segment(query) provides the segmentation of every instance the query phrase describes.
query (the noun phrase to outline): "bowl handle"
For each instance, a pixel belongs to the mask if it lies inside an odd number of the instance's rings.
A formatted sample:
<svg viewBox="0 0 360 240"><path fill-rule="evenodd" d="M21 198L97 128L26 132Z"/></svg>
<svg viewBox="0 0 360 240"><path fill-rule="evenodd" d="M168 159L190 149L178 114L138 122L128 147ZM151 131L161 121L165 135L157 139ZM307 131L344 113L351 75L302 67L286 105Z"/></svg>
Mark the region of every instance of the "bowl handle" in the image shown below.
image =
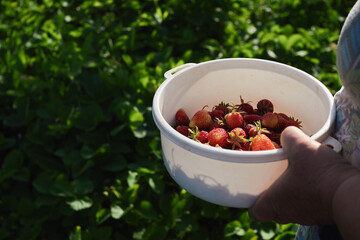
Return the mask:
<svg viewBox="0 0 360 240"><path fill-rule="evenodd" d="M180 72L185 69L192 66L196 65L196 63L187 63L176 67L169 70L164 73L165 80L171 78L175 73Z"/></svg>
<svg viewBox="0 0 360 240"><path fill-rule="evenodd" d="M341 151L342 147L340 142L334 138L330 136L321 143L333 149L334 151L339 153Z"/></svg>

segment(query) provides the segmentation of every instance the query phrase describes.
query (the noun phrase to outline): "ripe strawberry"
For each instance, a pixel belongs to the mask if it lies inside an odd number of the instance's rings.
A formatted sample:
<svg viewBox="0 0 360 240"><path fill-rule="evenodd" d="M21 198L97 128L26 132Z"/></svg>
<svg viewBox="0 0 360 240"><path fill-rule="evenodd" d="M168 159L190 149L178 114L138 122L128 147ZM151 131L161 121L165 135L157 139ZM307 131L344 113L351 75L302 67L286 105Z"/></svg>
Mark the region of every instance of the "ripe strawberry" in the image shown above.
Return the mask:
<svg viewBox="0 0 360 240"><path fill-rule="evenodd" d="M192 128L198 127L201 130L209 130L212 124L212 119L208 111L207 111L203 109L198 111L197 111L192 118L189 124L189 127Z"/></svg>
<svg viewBox="0 0 360 240"><path fill-rule="evenodd" d="M198 141L202 143L207 143L208 141L208 132L203 130L201 132L200 130L198 137Z"/></svg>
<svg viewBox="0 0 360 240"><path fill-rule="evenodd" d="M225 114L223 110L217 109L215 109L211 111L210 114L212 118L213 122L216 118L220 119L224 118Z"/></svg>
<svg viewBox="0 0 360 240"><path fill-rule="evenodd" d="M291 119L288 121L287 122L285 127L292 126L294 126L300 128L300 126L301 122L293 119Z"/></svg>
<svg viewBox="0 0 360 240"><path fill-rule="evenodd" d="M286 114L282 113L277 113L278 119L278 123L276 127L275 127L277 131L281 132L286 126L287 123L290 119Z"/></svg>
<svg viewBox="0 0 360 240"><path fill-rule="evenodd" d="M180 108L176 113L175 116L175 120L177 125L188 125L190 121L189 117L188 116L184 110L185 109Z"/></svg>
<svg viewBox="0 0 360 240"><path fill-rule="evenodd" d="M241 147L241 150L244 151L250 151L250 147L251 143L250 141L247 141L243 143Z"/></svg>
<svg viewBox="0 0 360 240"><path fill-rule="evenodd" d="M238 127L233 129L229 132L232 133L238 136L242 136L246 138L247 134L246 136L246 133L243 128Z"/></svg>
<svg viewBox="0 0 360 240"><path fill-rule="evenodd" d="M258 121L254 124L250 124L246 125L244 129L247 134L247 136L251 137L255 137L257 135L262 133L266 134L270 133L266 128L262 128L261 123L261 121Z"/></svg>
<svg viewBox="0 0 360 240"><path fill-rule="evenodd" d="M232 150L239 148L241 149L243 144L248 141L246 138L246 134L244 130L241 128L235 128L229 132L229 137L227 140L230 144L231 145L231 149L234 149Z"/></svg>
<svg viewBox="0 0 360 240"><path fill-rule="evenodd" d="M227 142L228 136L228 134L226 130L222 128L215 128L208 133L208 137L209 143L211 146L219 146L223 148L226 148L228 145L228 140Z"/></svg>
<svg viewBox="0 0 360 240"><path fill-rule="evenodd" d="M248 124L254 124L256 122L261 121L262 117L262 116L255 114L248 114L244 115L244 121Z"/></svg>
<svg viewBox="0 0 360 240"><path fill-rule="evenodd" d="M276 149L276 148L271 140L264 134L259 134L254 138L253 139L251 145L251 150L253 151L270 150Z"/></svg>
<svg viewBox="0 0 360 240"><path fill-rule="evenodd" d="M227 126L231 129L237 128L238 127L242 127L243 125L243 119L242 115L238 112L232 111L234 112L229 113L226 115L225 116L225 122Z"/></svg>
<svg viewBox="0 0 360 240"><path fill-rule="evenodd" d="M246 114L250 114L254 113L254 110L252 105L248 103L245 103L241 96L240 97L241 104L238 107L238 111L248 113Z"/></svg>
<svg viewBox="0 0 360 240"><path fill-rule="evenodd" d="M190 136L190 130L189 132L190 128L188 126L184 125L178 125L176 128L177 131L183 135L187 137Z"/></svg>
<svg viewBox="0 0 360 240"><path fill-rule="evenodd" d="M210 128L210 130L214 129L215 128L222 128L226 129L226 125L224 124L223 120L221 120L217 118L217 120L216 118Z"/></svg>
<svg viewBox="0 0 360 240"><path fill-rule="evenodd" d="M273 144L276 149L280 149L281 148L279 144L276 142L272 141Z"/></svg>
<svg viewBox="0 0 360 240"><path fill-rule="evenodd" d="M202 143L207 143L208 141L208 132L203 130L201 132L196 126L195 129L191 129L189 130L190 134L189 137L194 140Z"/></svg>
<svg viewBox="0 0 360 240"><path fill-rule="evenodd" d="M221 110L225 113L223 114L226 114L230 112L229 106L230 105L223 102L220 102L219 104L215 106L213 110Z"/></svg>
<svg viewBox="0 0 360 240"><path fill-rule="evenodd" d="M278 124L278 118L276 114L271 112L268 112L263 115L261 120L262 126L270 128L275 128Z"/></svg>
<svg viewBox="0 0 360 240"><path fill-rule="evenodd" d="M257 108L260 114L263 114L267 112L273 112L274 110L274 109L273 105L271 101L267 99L264 99L260 100L257 104Z"/></svg>

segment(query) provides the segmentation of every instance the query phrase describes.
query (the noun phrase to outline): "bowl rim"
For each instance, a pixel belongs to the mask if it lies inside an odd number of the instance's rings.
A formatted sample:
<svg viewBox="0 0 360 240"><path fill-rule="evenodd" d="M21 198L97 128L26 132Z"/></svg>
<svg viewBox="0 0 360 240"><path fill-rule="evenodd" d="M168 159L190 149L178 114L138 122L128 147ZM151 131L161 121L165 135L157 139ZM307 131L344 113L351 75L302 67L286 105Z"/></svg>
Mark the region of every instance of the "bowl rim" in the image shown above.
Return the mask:
<svg viewBox="0 0 360 240"><path fill-rule="evenodd" d="M164 118L161 113L160 99L167 86L178 79L181 74L186 72L191 71L195 68L201 67L219 62L238 61L246 63L265 64L276 66L282 68L290 69L313 80L314 84L326 94L329 100L331 99L329 116L324 125L314 134L310 137L315 140L321 142L328 138L334 127L336 111L333 96L325 85L311 75L295 67L274 61L255 58L225 58L223 59L217 59L194 64L173 74L171 78L168 77L159 87L155 93L153 100L152 113L154 121L161 133L161 137L165 137L178 146L188 151L214 160L231 162L246 163L263 163L284 160L287 158L283 149L270 150L264 151L234 151L234 150L218 148L199 143L178 133Z"/></svg>

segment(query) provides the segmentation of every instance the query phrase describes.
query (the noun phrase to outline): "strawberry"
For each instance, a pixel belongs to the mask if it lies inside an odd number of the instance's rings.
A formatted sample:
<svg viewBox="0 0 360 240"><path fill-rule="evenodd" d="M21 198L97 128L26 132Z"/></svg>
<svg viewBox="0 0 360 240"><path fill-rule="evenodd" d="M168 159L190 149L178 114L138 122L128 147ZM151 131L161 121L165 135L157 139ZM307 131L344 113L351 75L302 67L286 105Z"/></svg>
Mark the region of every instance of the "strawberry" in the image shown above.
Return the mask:
<svg viewBox="0 0 360 240"><path fill-rule="evenodd" d="M203 109L196 112L189 123L189 127L192 128L198 127L201 130L209 130L212 124L212 119L208 111Z"/></svg>
<svg viewBox="0 0 360 240"><path fill-rule="evenodd" d="M210 130L214 129L215 128L222 128L226 129L226 125L224 124L223 120L221 120L217 118L216 118L210 128Z"/></svg>
<svg viewBox="0 0 360 240"><path fill-rule="evenodd" d="M262 117L262 116L255 114L248 114L244 115L244 121L248 124L253 124L258 121L261 121Z"/></svg>
<svg viewBox="0 0 360 240"><path fill-rule="evenodd" d="M241 103L238 107L238 111L248 113L246 114L250 114L254 113L254 110L251 104L247 103L246 104L240 95L240 99Z"/></svg>
<svg viewBox="0 0 360 240"><path fill-rule="evenodd" d="M225 113L223 114L226 114L230 112L229 106L230 105L223 102L220 102L219 104L215 106L213 110L221 110Z"/></svg>
<svg viewBox="0 0 360 240"><path fill-rule="evenodd" d="M286 114L282 113L277 113L278 121L278 123L276 127L275 127L277 131L281 131L280 132L285 128L287 123L290 119Z"/></svg>
<svg viewBox="0 0 360 240"><path fill-rule="evenodd" d="M254 137L259 134L264 133L264 134L268 134L270 133L266 128L262 128L261 123L261 121L258 121L254 124L250 124L246 125L244 129L247 133L249 137Z"/></svg>
<svg viewBox="0 0 360 240"><path fill-rule="evenodd" d="M262 114L269 112L273 112L274 110L273 104L270 100L266 99L264 99L260 100L257 104L257 109L261 115Z"/></svg>
<svg viewBox="0 0 360 240"><path fill-rule="evenodd" d="M287 122L285 127L292 126L294 126L300 128L300 126L301 122L297 120L291 119L288 121Z"/></svg>
<svg viewBox="0 0 360 240"><path fill-rule="evenodd" d="M189 132L190 128L188 126L184 125L178 125L176 128L177 131L183 135L188 137L189 135L190 137L190 130Z"/></svg>
<svg viewBox="0 0 360 240"><path fill-rule="evenodd" d="M241 149L243 144L248 141L246 138L246 134L244 130L241 128L234 128L234 129L230 131L229 136L230 137L226 140L230 143L231 147L233 150L239 148Z"/></svg>
<svg viewBox="0 0 360 240"><path fill-rule="evenodd" d="M218 146L224 148L228 147L228 143L227 138L228 140L228 134L226 130L222 128L215 128L209 132L208 135L209 144L212 146Z"/></svg>
<svg viewBox="0 0 360 240"><path fill-rule="evenodd" d="M201 143L207 143L208 141L208 132L203 130L201 131L199 131L198 127L195 127L195 129L191 129L189 130L190 134L189 137L192 139Z"/></svg>
<svg viewBox="0 0 360 240"><path fill-rule="evenodd" d="M281 148L279 144L276 142L272 141L273 144L276 149L280 149Z"/></svg>
<svg viewBox="0 0 360 240"><path fill-rule="evenodd" d="M278 124L278 120L279 122L277 115L275 113L271 112L268 112L263 115L261 120L262 126L270 128L275 128Z"/></svg>
<svg viewBox="0 0 360 240"><path fill-rule="evenodd" d="M177 125L188 125L190 121L189 117L188 116L184 110L185 109L180 108L176 113L175 116L175 120Z"/></svg>
<svg viewBox="0 0 360 240"><path fill-rule="evenodd" d="M220 119L224 118L225 114L223 110L217 109L215 109L211 111L210 114L212 118L213 122L216 118Z"/></svg>
<svg viewBox="0 0 360 240"><path fill-rule="evenodd" d="M253 137L257 134L255 133L254 135L254 133L256 126L255 124L248 124L243 127L245 128L243 128L247 136L252 137Z"/></svg>
<svg viewBox="0 0 360 240"><path fill-rule="evenodd" d="M225 116L225 122L227 126L231 129L237 128L238 127L242 127L243 125L243 119L242 115L238 112L232 111L234 112L229 113L226 115Z"/></svg>
<svg viewBox="0 0 360 240"><path fill-rule="evenodd" d="M264 134L259 134L254 137L251 144L251 150L253 151L270 150L276 149L276 148L271 140Z"/></svg>
<svg viewBox="0 0 360 240"><path fill-rule="evenodd" d="M250 151L250 148L251 142L247 140L247 141L242 144L241 145L241 149L239 150L244 151Z"/></svg>
<svg viewBox="0 0 360 240"><path fill-rule="evenodd" d="M208 141L208 132L203 130L201 132L200 130L198 137L198 141L202 143L207 143Z"/></svg>

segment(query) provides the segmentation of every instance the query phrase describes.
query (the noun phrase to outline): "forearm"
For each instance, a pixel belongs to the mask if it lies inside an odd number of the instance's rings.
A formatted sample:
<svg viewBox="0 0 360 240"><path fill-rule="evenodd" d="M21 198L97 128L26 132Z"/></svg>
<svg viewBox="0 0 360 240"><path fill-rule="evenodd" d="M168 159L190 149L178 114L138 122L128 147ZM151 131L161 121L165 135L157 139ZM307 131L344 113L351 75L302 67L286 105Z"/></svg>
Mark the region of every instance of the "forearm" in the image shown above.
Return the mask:
<svg viewBox="0 0 360 240"><path fill-rule="evenodd" d="M345 180L338 188L335 193L333 198L332 205L333 217L335 222L344 238L345 239L359 239L360 233L360 171L353 169L350 177Z"/></svg>

